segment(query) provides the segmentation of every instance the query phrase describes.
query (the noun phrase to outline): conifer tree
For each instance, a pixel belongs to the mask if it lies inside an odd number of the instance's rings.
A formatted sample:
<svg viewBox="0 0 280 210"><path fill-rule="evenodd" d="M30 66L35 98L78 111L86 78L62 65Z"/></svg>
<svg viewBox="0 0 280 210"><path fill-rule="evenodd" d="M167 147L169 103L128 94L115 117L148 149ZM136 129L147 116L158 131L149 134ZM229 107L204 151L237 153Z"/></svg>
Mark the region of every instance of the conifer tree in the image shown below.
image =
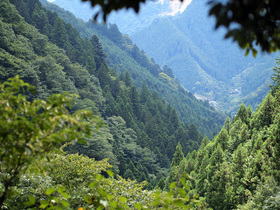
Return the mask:
<svg viewBox="0 0 280 210"><path fill-rule="evenodd" d="M226 130L229 135L230 129L230 119L231 118L227 117L225 123L224 122L224 127Z"/></svg>
<svg viewBox="0 0 280 210"><path fill-rule="evenodd" d="M279 89L280 85L280 58L278 58L277 57L276 62L278 66L276 66L273 68L274 72L273 76L271 78L274 84L275 85L271 85L269 86L271 89L272 95L275 95L277 89Z"/></svg>
<svg viewBox="0 0 280 210"><path fill-rule="evenodd" d="M140 101L139 97L138 92L135 86L131 86L130 91L130 97L132 105L132 109L135 116L139 119L140 117Z"/></svg>
<svg viewBox="0 0 280 210"><path fill-rule="evenodd" d="M102 46L100 42L98 37L95 34L90 40L94 48L95 54L96 69L100 69L98 68L102 65L101 64L105 62L106 55L105 54L103 51Z"/></svg>
<svg viewBox="0 0 280 210"><path fill-rule="evenodd" d="M201 144L201 148L204 148L209 142L209 138L205 135L202 140Z"/></svg>
<svg viewBox="0 0 280 210"><path fill-rule="evenodd" d="M29 23L31 22L30 14L25 1L14 0L10 0L11 3L15 5L18 9L18 11L23 18L24 16L25 21Z"/></svg>
<svg viewBox="0 0 280 210"><path fill-rule="evenodd" d="M130 75L129 75L128 71L126 71L124 76L124 80L123 80L126 86L130 87L131 85L132 87L132 83Z"/></svg>
<svg viewBox="0 0 280 210"><path fill-rule="evenodd" d="M199 135L196 125L195 125L192 123L189 128L189 138L193 141L198 141L199 137Z"/></svg>
<svg viewBox="0 0 280 210"><path fill-rule="evenodd" d="M216 143L221 145L222 149L225 150L228 148L228 136L227 132L225 128L223 128L219 133L217 137Z"/></svg>
<svg viewBox="0 0 280 210"><path fill-rule="evenodd" d="M97 71L97 75L96 75L99 80L101 88L103 88L107 85L109 85L110 87L111 79L110 73L108 67L104 64L102 63L98 69Z"/></svg>
<svg viewBox="0 0 280 210"><path fill-rule="evenodd" d="M83 54L79 57L79 61L83 64L91 75L96 75L96 65L94 56L95 52L94 53L94 48L91 42L88 38L85 38L83 42L82 41L83 49L84 49Z"/></svg>
<svg viewBox="0 0 280 210"><path fill-rule="evenodd" d="M119 46L122 46L123 42L122 44L123 40L122 35L118 28L119 27L115 24L109 24L108 32L107 35L109 38L110 39Z"/></svg>
<svg viewBox="0 0 280 210"><path fill-rule="evenodd" d="M182 153L182 148L180 143L179 141L177 147L176 145L176 150L174 156L172 160L172 164L171 165L172 167L177 166L179 166L180 162L183 160L184 156L183 151Z"/></svg>
<svg viewBox="0 0 280 210"><path fill-rule="evenodd" d="M140 101L142 104L146 102L147 99L150 94L149 90L145 82L143 82L140 92Z"/></svg>
<svg viewBox="0 0 280 210"><path fill-rule="evenodd" d="M35 6L35 7L31 16L31 20L33 21L33 25L38 29L39 29L40 32L42 32L45 26L49 24L47 15L42 9L41 4L36 3Z"/></svg>
<svg viewBox="0 0 280 210"><path fill-rule="evenodd" d="M248 117L248 112L246 107L244 103L242 101L242 104L241 104L239 109L234 119L234 121L238 119L239 117L241 120L241 121L247 124L248 124L249 120Z"/></svg>
<svg viewBox="0 0 280 210"><path fill-rule="evenodd" d="M51 37L51 41L61 48L65 48L69 43L68 37L64 22L63 21L60 17L57 17L54 24L52 31Z"/></svg>

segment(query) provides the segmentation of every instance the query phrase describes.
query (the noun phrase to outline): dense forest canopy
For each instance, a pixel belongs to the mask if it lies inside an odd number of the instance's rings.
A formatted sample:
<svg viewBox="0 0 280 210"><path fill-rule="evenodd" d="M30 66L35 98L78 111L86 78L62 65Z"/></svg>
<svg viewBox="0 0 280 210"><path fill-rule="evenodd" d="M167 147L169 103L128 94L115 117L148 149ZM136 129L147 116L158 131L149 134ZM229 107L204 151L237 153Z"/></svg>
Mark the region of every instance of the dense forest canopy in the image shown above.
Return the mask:
<svg viewBox="0 0 280 210"><path fill-rule="evenodd" d="M220 132L213 136L202 135L194 123L184 123L180 119L175 108L160 97L170 92L156 93L166 87L172 93L178 92L180 97L184 98L191 111L204 112L199 115L187 115L192 120L203 119L201 124L207 126L208 132L215 131L222 117L206 102L198 101L177 83L169 66L161 68L144 54L126 37L121 35L115 26L91 25L83 31L87 35L82 37L77 29L65 21L56 13L44 8L38 0L1 0L0 5L0 189L0 209L199 209L280 209L280 170L279 165L280 149L280 100L279 59L272 80L271 90L256 111L242 103L234 119L227 118ZM129 54L133 54L135 58L134 62L143 67L138 74L149 75L140 81L141 85L136 86L136 71L125 69L114 63L116 60L127 59L124 52L115 55L119 58L108 59L98 35L110 43L115 43ZM92 34L91 27L99 33ZM155 85L154 91L150 91L149 87ZM112 67L118 67L119 72Z"/></svg>
<svg viewBox="0 0 280 210"><path fill-rule="evenodd" d="M13 199L18 199L17 195L24 187L17 190L21 177L26 175L41 179L32 172L34 168L29 163L41 158L45 150L39 147L45 131L47 140L54 141L62 135L66 136L51 147L47 147L49 152L65 141L74 140L71 144L64 148L69 154L80 153L78 159L85 155L98 161L108 158L114 173L128 179L147 182L145 189L152 189L166 178L177 144L181 141L182 149L185 154L199 147L202 136L195 125L182 123L179 118L175 109L160 98L155 91L151 93L144 79L139 90L132 84L132 79L127 70L117 75L115 71L108 66L103 48L97 36L81 38L77 30L65 22L55 13L43 8L38 0L21 1L5 0L0 3L1 15L0 70L3 87L22 84L20 79L10 84L4 82L16 75L33 86L36 94L21 90L25 94L19 98L17 104L25 104L25 109L15 105L9 112L16 119L14 123L19 126L19 131L15 131L14 135L19 135L24 140L17 143L13 141L5 146L7 139L19 139L8 134L11 128L6 125L5 120L8 116L3 119L1 141L4 149L18 150L14 157L18 159L12 162L19 164L11 167L5 164L7 152L3 151L1 181L1 205L11 208L18 208L27 198L31 201L28 205L44 208L52 204L47 201L39 203L40 196L45 197L44 193L47 188L41 188L43 194L37 197L29 193L16 205ZM142 54L137 47L132 45L136 56L143 60L142 65L147 65L142 70L161 85L175 92L180 85L176 83L171 70L166 66L162 69ZM64 113L74 114L75 118L65 117L66 134L62 132L56 137L55 130L60 130L56 127L48 127L48 121L38 114L47 106L54 107L55 111L62 112L57 106L61 104ZM83 122L76 127L71 127L71 123L77 123L81 120L76 113L82 114L81 108L101 116L95 119L97 124L104 124L99 130L93 123L85 130L89 133L81 139L70 133L74 132L77 136L82 129ZM41 183L42 187L49 187L56 190L48 190L45 196L51 196L55 191L66 199L64 188L56 188L61 182L57 182L50 177L44 177L52 183ZM189 93L182 89L180 94L184 98L197 104L196 108L204 107L205 111L219 116L207 103L199 102ZM18 95L17 91L9 92L9 88L3 90L2 110L7 109L6 104L10 104L12 99L5 99L6 95ZM64 97L52 94L63 94L66 90L74 96L71 108ZM109 31L107 26L97 25L101 30L117 33L113 25ZM33 141L38 141L39 156L33 149L34 145ZM63 128L63 121L58 114L54 119L60 121L59 128ZM62 201L57 200L58 205L69 205ZM146 80L152 86L154 80ZM10 192L14 192L16 197L10 196ZM28 125L30 119L35 121ZM104 168L109 166L106 161ZM35 124L40 127L34 129ZM40 124L36 119L43 121ZM158 79L158 73L162 79ZM160 188L164 187L161 182ZM102 123L98 120L102 118ZM76 129L80 131L75 133Z"/></svg>
<svg viewBox="0 0 280 210"><path fill-rule="evenodd" d="M175 108L180 120L187 124L194 124L201 133L210 137L211 136L219 131L226 117L225 115L218 113L209 105L208 101L204 101L204 103L199 102L192 93L186 90L173 75L173 70L167 66L161 67L151 59L136 45L132 41L129 37L120 33L117 26L113 24L103 25L105 24L94 24L90 21L85 23L81 20L77 20L71 13L67 12L53 4L46 4L45 7L57 13L66 22L77 28L81 36L90 38L94 35L98 36L104 52L107 55L105 59L109 67L115 70L117 75L126 74L127 70L131 77L133 86L134 84L140 92L144 81L151 93L156 92L158 96L164 100L168 104ZM193 107L197 107L194 110Z"/></svg>

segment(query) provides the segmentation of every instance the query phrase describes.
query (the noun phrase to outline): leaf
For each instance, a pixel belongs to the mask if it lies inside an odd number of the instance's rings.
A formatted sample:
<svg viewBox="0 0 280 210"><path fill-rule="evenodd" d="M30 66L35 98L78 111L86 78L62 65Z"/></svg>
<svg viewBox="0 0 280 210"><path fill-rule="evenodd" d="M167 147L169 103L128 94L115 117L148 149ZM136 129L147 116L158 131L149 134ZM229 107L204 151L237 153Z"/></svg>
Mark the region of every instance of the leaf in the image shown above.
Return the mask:
<svg viewBox="0 0 280 210"><path fill-rule="evenodd" d="M98 210L103 210L105 207L103 205L99 205L97 209Z"/></svg>
<svg viewBox="0 0 280 210"><path fill-rule="evenodd" d="M40 205L41 203L40 208L45 209L49 204L49 202L45 200L41 200L40 203Z"/></svg>
<svg viewBox="0 0 280 210"><path fill-rule="evenodd" d="M186 180L183 176L181 179L180 177L180 180L183 186L186 182Z"/></svg>
<svg viewBox="0 0 280 210"><path fill-rule="evenodd" d="M45 194L49 196L50 195L56 191L56 189L54 188L51 188L47 189Z"/></svg>
<svg viewBox="0 0 280 210"><path fill-rule="evenodd" d="M86 203L91 204L92 202L92 197L90 196L85 196L84 199L86 202Z"/></svg>
<svg viewBox="0 0 280 210"><path fill-rule="evenodd" d="M257 52L257 51L254 47L252 50L254 58L255 56L256 58Z"/></svg>
<svg viewBox="0 0 280 210"><path fill-rule="evenodd" d="M29 201L28 201L23 204L28 207L33 206L36 202L36 197L31 195L32 196L28 196Z"/></svg>
<svg viewBox="0 0 280 210"><path fill-rule="evenodd" d="M62 205L65 207L69 207L70 205L67 201L61 200Z"/></svg>
<svg viewBox="0 0 280 210"><path fill-rule="evenodd" d="M180 198L176 199L174 199L173 202L174 205L180 207L182 207L184 205L184 201Z"/></svg>
<svg viewBox="0 0 280 210"><path fill-rule="evenodd" d="M125 197L121 197L118 199L122 202L126 202L127 200L127 198Z"/></svg>
<svg viewBox="0 0 280 210"><path fill-rule="evenodd" d="M83 145L87 145L87 141L84 139L78 139L77 143L78 141L78 143Z"/></svg>
<svg viewBox="0 0 280 210"><path fill-rule="evenodd" d="M111 204L110 205L114 208L118 207L117 206L117 201L113 201L109 203Z"/></svg>
<svg viewBox="0 0 280 210"><path fill-rule="evenodd" d="M95 188L97 184L96 182L91 182L89 185L90 188Z"/></svg>
<svg viewBox="0 0 280 210"><path fill-rule="evenodd" d="M142 208L142 204L138 203L137 202L134 206L135 209L137 209L141 210Z"/></svg>
<svg viewBox="0 0 280 210"><path fill-rule="evenodd" d="M101 174L97 174L96 176L96 180L99 181L100 181L104 178L103 177Z"/></svg>
<svg viewBox="0 0 280 210"><path fill-rule="evenodd" d="M114 176L114 173L110 170L108 170L106 171L109 176L112 177Z"/></svg>
<svg viewBox="0 0 280 210"><path fill-rule="evenodd" d="M107 198L109 201L113 199L114 197L115 196L109 194L108 193Z"/></svg>
<svg viewBox="0 0 280 210"><path fill-rule="evenodd" d="M58 193L62 194L66 189L64 186L59 186L57 192L58 190Z"/></svg>
<svg viewBox="0 0 280 210"><path fill-rule="evenodd" d="M250 48L247 48L245 52L245 56L247 56L249 54L250 50Z"/></svg>
<svg viewBox="0 0 280 210"><path fill-rule="evenodd" d="M176 182L172 182L170 185L170 191L172 191L176 186Z"/></svg>
<svg viewBox="0 0 280 210"><path fill-rule="evenodd" d="M178 192L179 194L184 197L186 195L186 191L184 189L180 188L179 187Z"/></svg>
<svg viewBox="0 0 280 210"><path fill-rule="evenodd" d="M69 199L70 197L68 194L63 192L64 193L60 193L65 199Z"/></svg>

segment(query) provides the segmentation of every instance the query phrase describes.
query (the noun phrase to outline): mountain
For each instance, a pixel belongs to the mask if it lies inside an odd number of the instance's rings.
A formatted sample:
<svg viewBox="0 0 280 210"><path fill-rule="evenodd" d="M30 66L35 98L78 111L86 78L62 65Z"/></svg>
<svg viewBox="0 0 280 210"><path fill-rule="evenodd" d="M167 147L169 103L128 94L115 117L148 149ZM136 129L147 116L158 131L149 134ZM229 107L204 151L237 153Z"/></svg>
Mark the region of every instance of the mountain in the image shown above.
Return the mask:
<svg viewBox="0 0 280 210"><path fill-rule="evenodd" d="M164 70L135 45L127 35L122 35L119 31L117 26L110 24L107 26L101 23L97 24L93 24L91 21L87 22L77 19L76 19L74 15L58 7L54 4L46 4L45 6L58 14L67 22L77 28L82 37L92 37L94 34L98 36L104 50L107 55L107 62L110 67L115 70L118 75L127 71L128 71L132 78L133 83L139 90L141 87L144 80L151 92L156 91L159 96L176 109L180 119L184 122L188 124L194 123L202 134L206 134L210 136L219 129L218 121L221 125L226 117L214 111L213 107L209 106L208 102L200 102L196 100L193 94L185 90L178 80L172 78L172 73L167 77L160 73Z"/></svg>
<svg viewBox="0 0 280 210"><path fill-rule="evenodd" d="M241 101L248 105L249 104L256 108L268 91L267 84L271 83L270 78L275 61L276 54L268 55L264 55L260 52L256 59L252 55L244 56L244 52L229 40L224 40L225 30L214 31L214 20L208 16L208 8L204 1L198 0L196 1L184 1L190 4L179 12L171 14L173 9L169 1L165 1L149 2L141 7L140 13L136 14L132 11L128 11L122 10L118 12L110 14L108 22L116 24L121 32L129 35L134 42L158 63L162 66L167 65L172 69L175 75L180 81L183 86L193 93L197 98L210 101L210 103L218 109L233 114L236 112ZM73 12L76 16L87 20L97 9L93 9L88 5L76 1L70 4L64 0L55 0L54 2L64 8ZM255 72L255 75L264 75L257 78L247 72ZM178 11L178 7L176 7L175 11ZM86 13L87 17L83 17Z"/></svg>
<svg viewBox="0 0 280 210"><path fill-rule="evenodd" d="M167 65L162 68L140 50L127 36L123 36L117 29L116 25L105 25L88 23L75 19L72 14L66 12L51 3L44 6L37 0L1 0L0 5L0 73L1 145L0 208L15 209L37 209L41 208L62 209L183 209L280 209L280 185L280 59L278 59L273 78L274 85L254 113L251 106L246 107L243 102L233 119L227 118L222 129L210 140L206 135L202 136L194 124L186 124L179 119L176 109L159 95L176 100L180 107L186 101L193 113L187 116L197 118L211 131L210 120L214 126L219 124L220 115L208 103L197 100L177 82L171 70ZM255 75L249 67L238 75L237 80L245 83L242 78L251 76L261 80L264 75ZM65 19L78 25L85 38L81 37L77 29L63 19L56 13L45 8L50 7L58 11ZM104 47L110 45L114 48L106 54L97 33L102 38ZM139 71L124 68L130 60L132 66ZM137 86L137 72L142 83L138 91ZM80 118L83 112L88 114L86 118ZM254 83L246 85L254 89ZM26 81L33 86L32 91ZM94 31L94 35L86 37ZM95 116L89 115L90 110ZM62 141L72 141L68 144ZM107 169L112 167L113 172ZM78 135L85 131L84 135Z"/></svg>
<svg viewBox="0 0 280 210"><path fill-rule="evenodd" d="M163 1L160 0L155 2L148 1L144 4L139 5L141 13L137 14L132 10L126 10L124 9L117 12L113 11L108 17L108 23L114 24L118 25L120 31L124 34L132 35L134 33L150 25L153 21L155 19L171 13L179 13L180 7L181 5L178 0L170 2L165 0ZM89 2L73 1L69 2L64 0L54 0L49 2L51 2L72 13L78 18L82 19L86 22L93 18L94 14L98 11L98 8L92 8ZM187 3L190 1L186 1Z"/></svg>
<svg viewBox="0 0 280 210"><path fill-rule="evenodd" d="M227 119L221 131L210 142L208 138L203 138L200 148L196 151L190 153L183 159L179 163L177 167L172 167L171 172L166 182L166 189L172 181L179 183L185 172L189 174L194 178L191 184L190 194L196 193L205 198L204 209L279 209L279 184L280 179L279 174L279 144L280 140L279 129L279 110L280 106L279 99L279 59L278 62L276 76L276 84L267 95L258 107L255 112L252 112L252 107L246 107L243 102L233 120Z"/></svg>
<svg viewBox="0 0 280 210"><path fill-rule="evenodd" d="M264 55L260 52L256 59L252 55L244 56L244 52L229 40L223 40L224 32L223 30L214 31L214 20L208 16L208 9L204 1L191 1L191 3L181 15L171 16L155 19L151 25L140 31L131 35L132 40L150 56L154 58L161 66L166 64L172 68L176 77L179 78L184 87L203 98L213 101L219 109L229 112L235 110L233 107L242 100L247 103L252 103L256 106L266 94L269 88L262 88L263 85L268 83L272 72L272 68L275 64L275 54L269 55ZM260 80L251 75L247 71L254 72L254 75L264 75ZM256 100L252 99L252 95L256 95ZM265 89L262 93L258 88Z"/></svg>
<svg viewBox="0 0 280 210"><path fill-rule="evenodd" d="M98 160L108 158L114 172L126 178L141 181L145 180L149 182L148 189L156 186L161 177L166 177L177 145L179 141L185 154L198 148L204 134L211 136L220 128L225 116L215 111L208 103L196 99L192 94L185 90L173 76L172 71L168 66L162 68L144 54L128 37L121 34L115 25L110 25L86 23L77 19L70 13L52 4L43 5L37 0L5 0L1 5L0 34L1 38L0 47L0 82L4 82L9 78L17 76L36 87L36 94L27 94L28 100L41 99L46 100L49 96L66 92L80 95L75 97L73 106L68 110L72 113L84 109L90 110L104 122L104 127L97 130L92 126L93 134L83 139L88 145L76 144L70 145L64 149L70 153L79 153ZM46 9L47 6L59 12L61 16L79 27L84 37L83 39L77 29L62 19L56 12Z"/></svg>

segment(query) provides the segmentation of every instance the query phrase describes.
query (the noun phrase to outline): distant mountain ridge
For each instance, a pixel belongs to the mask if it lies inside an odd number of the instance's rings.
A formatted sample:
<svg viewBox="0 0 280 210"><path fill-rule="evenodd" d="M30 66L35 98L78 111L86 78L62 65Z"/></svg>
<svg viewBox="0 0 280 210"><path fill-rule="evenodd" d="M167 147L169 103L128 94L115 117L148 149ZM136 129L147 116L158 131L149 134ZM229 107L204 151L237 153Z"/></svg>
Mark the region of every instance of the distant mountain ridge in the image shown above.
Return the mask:
<svg viewBox="0 0 280 210"><path fill-rule="evenodd" d="M154 58L160 65L166 64L172 68L176 77L180 78L181 83L192 92L215 102L220 109L227 111L236 110L235 105L243 100L246 104L251 103L256 106L266 94L269 88L263 87L264 79L251 81L252 77L242 78L255 87L254 90L244 82L240 87L240 82L236 80L238 74L247 69L253 69L256 75L261 74L266 78L266 85L272 73L272 68L275 64L275 55L261 55L260 52L256 59L250 55L245 58L244 52L229 40L223 41L224 34L224 30L214 31L214 20L208 16L208 8L204 1L195 0L191 2L183 14L172 17L167 17L155 19L151 25L131 36L132 40L150 56ZM262 93L256 92L257 97L256 101L252 100L246 101L249 94L256 91L258 88L265 89ZM232 94L236 89L241 90L239 94ZM261 73L265 70L265 76Z"/></svg>
<svg viewBox="0 0 280 210"><path fill-rule="evenodd" d="M118 30L116 25L110 25L87 23L77 19L70 13L53 4L43 6L38 0L3 0L0 4L1 11L0 16L0 83L16 75L34 86L37 94L27 94L28 100L39 99L45 99L51 95L67 92L80 95L75 97L72 106L67 107L70 113L83 109L90 111L105 124L98 129L91 127L92 133L82 139L88 144L71 144L64 149L71 153L79 153L98 160L108 158L114 172L126 178L135 179L140 182L145 180L149 182L148 188L153 189L162 177L166 177L177 145L179 141L185 154L198 148L203 136L198 130L210 136L220 128L225 116L217 112L207 103L197 100L192 94L185 90L173 76L172 71L166 65L163 69L141 51L127 36L123 36ZM83 39L79 33L69 22L77 26L84 37ZM180 121L177 112L184 121ZM49 6L52 10L45 9ZM59 15L53 11L58 11Z"/></svg>
<svg viewBox="0 0 280 210"><path fill-rule="evenodd" d="M117 24L121 32L125 34L131 35L140 30L148 26L152 23L154 19L159 18L164 16L168 16L178 14L182 12L192 0L186 0L184 4L180 5L181 3L177 0L172 1L166 0L157 0L155 1L148 1L144 4L141 4L140 9L140 13L136 14L132 9L126 10L124 9L118 12L114 11L108 16L108 23ZM72 1L71 2L63 0L50 0L48 1L54 3L57 5L72 13L77 17L82 19L86 22L91 19L92 19L96 11L100 10L98 7L92 8L89 2L82 2L78 0Z"/></svg>
<svg viewBox="0 0 280 210"><path fill-rule="evenodd" d="M261 55L260 52L256 59L250 55L245 57L244 52L229 40L223 41L224 34L223 30L214 31L214 20L208 16L208 9L205 1L199 0L191 2L182 14L178 14L174 16L160 16L164 11L168 11L169 4L164 1L164 4L149 2L142 6L139 14L136 15L133 11L113 13L109 17L109 22L116 23L119 29L122 33L127 33L136 44L158 63L162 66L166 64L171 67L175 75L180 81L182 85L192 92L199 98L210 101L215 107L228 113L232 112L235 113L242 100L246 105L252 104L254 108L258 105L266 94L268 90L267 84L270 84L270 77L272 73L272 68L275 64L275 59L276 55ZM70 5L66 0L55 0L54 3L72 12L78 17L85 19L84 16L90 17L95 11L87 5L78 1L72 1ZM263 76L258 78L258 74Z"/></svg>
<svg viewBox="0 0 280 210"><path fill-rule="evenodd" d="M152 93L154 90L159 96L176 109L179 116L182 121L188 124L194 123L200 132L209 136L211 136L218 130L225 120L225 115L216 112L213 107L209 106L209 102L201 102L195 98L193 94L189 92L181 85L179 81L169 76L162 72L164 68L162 68L151 59L133 43L127 35L122 35L115 24L107 26L103 24L94 24L90 21L86 23L80 19L76 19L74 15L60 8L54 4L47 4L45 7L55 12L79 31L82 37L90 37L94 35L97 35L107 56L106 60L108 64L118 75L127 71L128 71L132 78L134 84L139 90L141 87L144 80Z"/></svg>

